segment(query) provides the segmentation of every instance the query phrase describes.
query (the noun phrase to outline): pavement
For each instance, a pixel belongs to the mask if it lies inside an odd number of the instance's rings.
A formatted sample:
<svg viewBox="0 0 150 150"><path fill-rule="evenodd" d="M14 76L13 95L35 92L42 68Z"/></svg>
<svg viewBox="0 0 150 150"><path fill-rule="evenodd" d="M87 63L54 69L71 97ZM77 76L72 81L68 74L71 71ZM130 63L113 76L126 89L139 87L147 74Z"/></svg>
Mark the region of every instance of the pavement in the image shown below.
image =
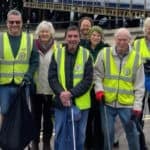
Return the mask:
<svg viewBox="0 0 150 150"><path fill-rule="evenodd" d="M145 135L146 143L148 149L146 150L150 150L150 117L149 116L145 118L144 125L144 129L143 130ZM112 149L114 150L128 150L128 147L125 133L123 132L119 138L119 147L115 148ZM51 142L52 150L54 150L54 146L53 148L54 144L54 132L51 140ZM39 147L40 145L40 149L38 150L42 150L42 142L40 142ZM27 150L28 150L28 148L24 149Z"/></svg>

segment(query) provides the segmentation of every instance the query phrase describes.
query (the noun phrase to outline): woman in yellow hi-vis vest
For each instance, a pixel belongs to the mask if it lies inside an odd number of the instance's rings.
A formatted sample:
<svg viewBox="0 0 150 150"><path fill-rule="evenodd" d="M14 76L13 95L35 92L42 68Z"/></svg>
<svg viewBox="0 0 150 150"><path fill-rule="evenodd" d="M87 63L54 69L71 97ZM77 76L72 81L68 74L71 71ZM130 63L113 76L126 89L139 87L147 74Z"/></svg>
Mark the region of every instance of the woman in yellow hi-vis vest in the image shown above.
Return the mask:
<svg viewBox="0 0 150 150"><path fill-rule="evenodd" d="M142 105L142 101L144 94L144 68L140 57L138 53L136 53L130 45L131 36L129 31L125 28L121 28L116 31L114 38L115 40L115 45L110 48L106 48L99 53L95 64L94 71L94 81L95 85L96 99L100 102L101 106L103 101L104 104L105 118L103 118L103 124L105 139L104 137L105 143L105 150L109 150L112 149L114 138L114 124L116 116L119 116L125 130L129 148L129 150L134 150L132 149L140 150L139 139L139 135L136 126L135 122L132 118L138 118L141 114Z"/></svg>
<svg viewBox="0 0 150 150"><path fill-rule="evenodd" d="M80 39L79 29L75 26L70 26L67 30L65 34L65 41L66 45L57 49L54 53L50 66L49 71L49 83L55 94L56 109L55 110L55 145L54 143L55 150L84 150L85 132L87 121L88 115L88 111L90 107L90 89L92 84L93 72L93 64L92 59L89 53L89 51L79 45ZM72 117L72 110L75 113Z"/></svg>

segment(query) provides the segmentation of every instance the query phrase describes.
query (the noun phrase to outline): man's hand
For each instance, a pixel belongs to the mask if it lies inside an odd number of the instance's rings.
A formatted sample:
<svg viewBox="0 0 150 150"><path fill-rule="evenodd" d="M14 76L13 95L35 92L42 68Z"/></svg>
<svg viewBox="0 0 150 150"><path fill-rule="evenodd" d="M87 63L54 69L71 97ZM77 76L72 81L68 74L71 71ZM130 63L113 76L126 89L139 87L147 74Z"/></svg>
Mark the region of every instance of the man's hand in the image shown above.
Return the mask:
<svg viewBox="0 0 150 150"><path fill-rule="evenodd" d="M23 87L25 87L31 84L31 77L27 74L25 74L20 86Z"/></svg>
<svg viewBox="0 0 150 150"><path fill-rule="evenodd" d="M139 110L137 110L133 109L132 111L131 120L140 119L142 112Z"/></svg>
<svg viewBox="0 0 150 150"><path fill-rule="evenodd" d="M30 80L28 80L25 78L24 78L21 83L20 87L25 87L29 85L30 85Z"/></svg>
<svg viewBox="0 0 150 150"><path fill-rule="evenodd" d="M64 107L65 106L66 107L71 106L71 97L72 95L70 91L64 91L60 93L60 99Z"/></svg>
<svg viewBox="0 0 150 150"><path fill-rule="evenodd" d="M102 102L104 98L104 91L98 91L96 94L96 100L100 102Z"/></svg>

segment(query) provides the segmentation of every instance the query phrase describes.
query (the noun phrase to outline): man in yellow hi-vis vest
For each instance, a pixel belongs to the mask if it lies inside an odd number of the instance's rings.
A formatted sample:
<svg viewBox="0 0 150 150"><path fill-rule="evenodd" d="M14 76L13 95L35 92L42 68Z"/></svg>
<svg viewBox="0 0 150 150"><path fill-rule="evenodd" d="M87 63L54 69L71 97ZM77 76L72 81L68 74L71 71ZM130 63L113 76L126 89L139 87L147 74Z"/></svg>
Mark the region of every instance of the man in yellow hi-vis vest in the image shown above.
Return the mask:
<svg viewBox="0 0 150 150"><path fill-rule="evenodd" d="M66 45L62 47L61 45L54 53L50 66L49 71L49 82L51 87L55 94L55 100L56 104L55 115L55 150L84 150L85 131L87 122L88 112L90 105L90 88L92 84L93 72L93 62L88 50L79 45L80 40L80 36L79 29L75 26L70 26L67 30L65 34L65 41ZM72 114L72 109L75 114Z"/></svg>
<svg viewBox="0 0 150 150"><path fill-rule="evenodd" d="M144 36L138 37L137 36L133 44L136 51L140 54L142 59L144 63L145 79L145 87L146 91L148 91L149 93L150 89L150 17L147 17L144 22L143 30L144 32ZM150 99L148 99L148 100L149 110L150 108Z"/></svg>
<svg viewBox="0 0 150 150"><path fill-rule="evenodd" d="M134 48L136 51L137 52L141 55L142 60L144 64L145 80L145 96L144 96L142 112L143 112L140 121L140 122L143 127L143 116L147 108L150 110L150 98L149 94L150 90L150 17L146 17L148 18L145 18L143 28L143 34L144 32L143 36L139 36L135 38L134 43L133 41ZM145 141L143 137L144 137L142 132L140 132L140 145L142 145L142 148L140 149L146 149L147 146L146 145Z"/></svg>
<svg viewBox="0 0 150 150"><path fill-rule="evenodd" d="M99 53L95 64L94 71L94 81L95 85L96 99L104 105L105 118L103 118L105 124L103 125L105 138L104 137L105 145L105 150L112 149L114 138L114 125L115 119L118 114L122 123L127 136L126 135L128 142L129 150L134 150L132 149L140 150L139 141L139 137L135 122L133 118L138 118L141 114L142 105L142 101L144 94L144 68L140 57L138 53L136 53L130 45L131 35L127 28L121 28L116 31L114 38L115 40L115 44L113 47L104 49Z"/></svg>
<svg viewBox="0 0 150 150"><path fill-rule="evenodd" d="M7 15L7 20L6 22L8 31L0 34L0 112L2 116L2 120L4 119L9 110L13 103L16 98L18 91L19 86L23 83L24 84L31 81L33 75L35 71L38 66L38 62L39 58L38 57L38 53L35 46L33 46L33 37L31 34L27 34L24 32L22 32L23 21L22 20L22 16L20 12L16 10L10 10Z"/></svg>

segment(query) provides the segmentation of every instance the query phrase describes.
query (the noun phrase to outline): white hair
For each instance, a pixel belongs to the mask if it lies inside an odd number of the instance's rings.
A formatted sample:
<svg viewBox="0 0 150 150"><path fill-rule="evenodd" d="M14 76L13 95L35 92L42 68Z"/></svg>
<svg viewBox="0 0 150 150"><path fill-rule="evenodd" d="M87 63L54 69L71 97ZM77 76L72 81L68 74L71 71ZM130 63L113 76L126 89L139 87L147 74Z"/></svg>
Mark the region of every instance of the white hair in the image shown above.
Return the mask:
<svg viewBox="0 0 150 150"><path fill-rule="evenodd" d="M147 17L144 22L143 29L144 35L146 32L146 28L149 27L150 27L150 17Z"/></svg>
<svg viewBox="0 0 150 150"><path fill-rule="evenodd" d="M121 28L117 29L114 35L115 39L118 35L122 34L126 35L129 39L133 39L132 38L130 31L126 28Z"/></svg>
<svg viewBox="0 0 150 150"><path fill-rule="evenodd" d="M39 38L39 35L40 31L46 28L48 28L51 34L52 38L54 38L55 32L55 30L52 23L47 21L42 21L37 27L35 33L35 37L38 38Z"/></svg>

